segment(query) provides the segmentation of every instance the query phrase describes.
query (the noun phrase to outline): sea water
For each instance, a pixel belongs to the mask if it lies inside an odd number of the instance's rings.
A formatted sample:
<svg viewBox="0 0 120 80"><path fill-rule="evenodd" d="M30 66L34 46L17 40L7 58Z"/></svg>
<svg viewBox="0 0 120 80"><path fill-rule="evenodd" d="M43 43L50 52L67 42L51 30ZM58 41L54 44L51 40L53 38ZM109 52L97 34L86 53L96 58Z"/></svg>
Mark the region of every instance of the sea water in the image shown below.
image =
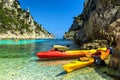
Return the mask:
<svg viewBox="0 0 120 80"><path fill-rule="evenodd" d="M47 59L39 59L36 55L36 53L42 51L46 51L52 48L54 44L55 45L65 45L63 46L69 45L70 47L70 49L79 49L79 45L75 44L75 42L71 40L55 39L39 39L35 40L20 40L16 41L12 40L0 40L0 80L112 80L111 78L101 72L100 71L100 70L94 68L94 66L82 68L66 74L66 73L62 67L63 65L72 62L70 61L79 60L77 59L62 59L64 60L57 59L53 60Z"/></svg>
<svg viewBox="0 0 120 80"><path fill-rule="evenodd" d="M35 56L36 52L42 51L46 51L52 48L54 44L55 45L61 45L65 46L69 45L71 49L75 49L78 48L78 45L74 43L75 42L71 40L55 39L38 39L36 40L20 40L16 41L12 40L0 40L0 58L16 58L23 57L27 57L31 56L31 57Z"/></svg>
<svg viewBox="0 0 120 80"><path fill-rule="evenodd" d="M71 40L55 39L39 39L35 40L20 40L16 41L12 40L0 40L0 80L55 80L59 79L54 76L63 70L61 66L62 65L54 66L55 65L51 66L40 65L43 64L49 61L39 61L39 59L36 55L37 52L42 51L46 51L52 48L54 44L55 45L65 45L63 46L69 45L71 49L76 49L80 47L78 45L74 43L75 42ZM50 64L54 64L54 61L53 63Z"/></svg>

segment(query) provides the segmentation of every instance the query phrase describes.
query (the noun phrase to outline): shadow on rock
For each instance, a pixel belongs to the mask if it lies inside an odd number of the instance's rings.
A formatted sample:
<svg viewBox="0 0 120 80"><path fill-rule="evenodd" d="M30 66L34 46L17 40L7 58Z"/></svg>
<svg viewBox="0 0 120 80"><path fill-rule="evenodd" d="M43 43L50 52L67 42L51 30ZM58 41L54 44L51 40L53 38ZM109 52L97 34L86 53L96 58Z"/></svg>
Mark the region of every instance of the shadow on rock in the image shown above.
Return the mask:
<svg viewBox="0 0 120 80"><path fill-rule="evenodd" d="M115 71L114 71L110 69L106 66L97 66L96 65L95 70L100 76L101 74L101 78L102 76L105 80L107 77L107 80L109 76L109 80L119 80L120 78L120 74Z"/></svg>

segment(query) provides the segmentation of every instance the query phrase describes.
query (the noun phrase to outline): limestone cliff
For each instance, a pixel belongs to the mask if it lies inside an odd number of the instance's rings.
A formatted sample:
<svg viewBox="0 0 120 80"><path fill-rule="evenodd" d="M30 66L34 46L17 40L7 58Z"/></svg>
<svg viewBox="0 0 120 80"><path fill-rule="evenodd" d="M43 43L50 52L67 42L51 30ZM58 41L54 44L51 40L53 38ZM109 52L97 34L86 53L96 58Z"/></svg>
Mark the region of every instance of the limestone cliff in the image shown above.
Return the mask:
<svg viewBox="0 0 120 80"><path fill-rule="evenodd" d="M73 39L77 41L77 42L84 43L89 42L95 40L106 40L108 45L108 46L112 46L115 47L115 51L110 61L109 66L120 71L120 1L118 0L86 0L84 4L84 8L83 13L76 17L74 17L74 21L68 32L65 33L64 38L71 39Z"/></svg>
<svg viewBox="0 0 120 80"><path fill-rule="evenodd" d="M0 39L7 38L23 38L21 39L26 38L53 38L54 36L52 35L41 26L43 25L36 23L38 22L35 22L32 16L31 16L29 11L21 9L20 5L18 1L19 0L0 0Z"/></svg>
<svg viewBox="0 0 120 80"><path fill-rule="evenodd" d="M76 17L74 17L74 21L71 27L68 32L65 33L64 38L68 38L68 39L70 38L78 40L81 42L89 41L91 40L98 39L102 39L111 38L108 35L104 36L103 36L106 31L107 33L108 27L112 22L113 22L120 18L120 4L119 0L86 0L84 4L84 8L83 13Z"/></svg>

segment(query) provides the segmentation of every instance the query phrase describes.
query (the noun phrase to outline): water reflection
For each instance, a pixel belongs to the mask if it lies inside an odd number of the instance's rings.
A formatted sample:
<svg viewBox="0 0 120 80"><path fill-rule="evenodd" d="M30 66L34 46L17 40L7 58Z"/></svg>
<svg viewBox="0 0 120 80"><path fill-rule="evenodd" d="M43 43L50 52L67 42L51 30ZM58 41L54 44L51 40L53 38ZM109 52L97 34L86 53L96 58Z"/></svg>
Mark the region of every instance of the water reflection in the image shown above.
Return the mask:
<svg viewBox="0 0 120 80"><path fill-rule="evenodd" d="M14 58L27 57L31 57L35 56L36 53L40 51L44 51L48 50L52 48L54 44L59 45L70 45L70 48L73 49L77 49L78 48L78 44L77 46L73 41L69 40L63 40L55 39L52 39L48 40L25 40L27 41L23 40L20 40L18 43L22 42L21 43L21 44L15 44L11 43L10 45L9 41L10 43L9 39L7 44L7 40L6 40L2 42L6 42L6 44L2 45L0 45L0 58ZM22 44L25 43L26 42L28 44ZM29 45L28 43L29 41Z"/></svg>
<svg viewBox="0 0 120 80"><path fill-rule="evenodd" d="M0 45L0 57L3 58L13 58L26 57L31 56L32 51L33 53L34 45L28 44L26 45Z"/></svg>
<svg viewBox="0 0 120 80"><path fill-rule="evenodd" d="M41 39L31 40L16 40L10 39L12 40L0 40L0 45L6 45L4 44L8 45L12 45L12 44L16 45L21 44L19 45L24 44L28 44L38 42L38 43L46 41L45 39Z"/></svg>

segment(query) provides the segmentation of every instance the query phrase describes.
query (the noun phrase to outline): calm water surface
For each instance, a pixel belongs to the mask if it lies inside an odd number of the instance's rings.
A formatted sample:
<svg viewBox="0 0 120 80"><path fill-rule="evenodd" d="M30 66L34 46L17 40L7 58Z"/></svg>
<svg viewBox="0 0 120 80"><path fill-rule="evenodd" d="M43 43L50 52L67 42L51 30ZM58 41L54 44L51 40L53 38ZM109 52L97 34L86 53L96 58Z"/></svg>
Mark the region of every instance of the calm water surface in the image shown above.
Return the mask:
<svg viewBox="0 0 120 80"><path fill-rule="evenodd" d="M78 48L78 44L77 46L73 41L69 40L55 39L47 39L49 40L45 39L41 39L43 40L20 40L16 42L13 40L1 40L0 43L0 58L18 58L31 57L35 57L35 53L39 51L45 51L51 49L54 44L61 45L70 45L71 50L72 49L74 49Z"/></svg>
<svg viewBox="0 0 120 80"><path fill-rule="evenodd" d="M93 65L93 67L87 67L80 69L77 70L66 74L62 67L62 65L63 65L72 61L76 59L72 59L54 60L42 60L35 56L36 52L41 51L45 51L51 49L54 44L63 45L70 45L70 48L73 49L77 49L80 47L73 42L74 41L68 40L56 39L52 39L48 40L46 39L44 40L20 40L16 42L15 42L12 40L0 40L0 80L112 80L111 78L102 73L99 69L95 69Z"/></svg>
<svg viewBox="0 0 120 80"><path fill-rule="evenodd" d="M74 49L78 48L78 44L77 46L73 41L69 40L55 39L48 39L43 40L20 40L16 42L15 42L12 40L1 40L0 43L0 75L0 79L3 80L57 80L59 79L54 76L64 70L61 68L61 65L49 66L51 65L44 66L46 65L40 65L43 64L49 61L37 61L40 59L35 56L36 52L41 51L43 51L51 49L54 44L63 45L70 45L71 50L72 49ZM49 63L52 64L52 61ZM49 70L49 74L48 72Z"/></svg>

